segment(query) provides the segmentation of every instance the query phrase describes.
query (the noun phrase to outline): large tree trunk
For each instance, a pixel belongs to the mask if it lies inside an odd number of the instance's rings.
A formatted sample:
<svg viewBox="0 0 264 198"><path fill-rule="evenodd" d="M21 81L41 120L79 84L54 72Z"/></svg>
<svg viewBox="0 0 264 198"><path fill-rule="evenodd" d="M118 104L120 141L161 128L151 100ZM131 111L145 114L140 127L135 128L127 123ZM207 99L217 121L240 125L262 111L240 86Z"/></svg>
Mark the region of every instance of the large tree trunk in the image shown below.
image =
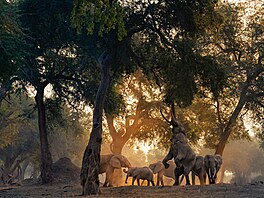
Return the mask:
<svg viewBox="0 0 264 198"><path fill-rule="evenodd" d="M84 153L82 162L81 175L80 174L81 179L82 191L83 195L94 195L98 194L99 190L99 172L100 156L102 137L102 116L104 104L109 84L110 76L109 69L110 71L110 62L111 56L108 54L104 54L100 57L99 61L101 68L101 80L100 85L97 92L96 98L93 115L93 126L89 141L89 142Z"/></svg>
<svg viewBox="0 0 264 198"><path fill-rule="evenodd" d="M38 113L38 117L39 133L40 137L41 155L41 179L43 184L48 183L49 183L53 180L52 173L52 160L51 153L49 149L49 148L46 125L46 112L44 102L44 89L45 87L42 83L37 89L37 93L35 97L36 105L37 103Z"/></svg>
<svg viewBox="0 0 264 198"><path fill-rule="evenodd" d="M233 126L244 105L245 105L246 99L246 95L242 93L244 95L241 95L240 99L237 105L228 122L224 129L223 133L221 135L220 140L217 146L215 154L218 154L222 156L228 139L231 133L232 126Z"/></svg>
<svg viewBox="0 0 264 198"><path fill-rule="evenodd" d="M118 138L115 139L114 138L110 146L111 152L114 154L122 154L122 150L124 146L126 143L125 141L122 140L124 139Z"/></svg>
<svg viewBox="0 0 264 198"><path fill-rule="evenodd" d="M218 154L223 155L224 149L228 139L231 133L231 130L236 120L247 101L247 99L248 89L254 80L262 73L262 69L261 68L257 68L255 71L249 72L249 73L246 80L242 86L242 87L238 103L230 118L228 122L224 128L222 133L220 137L220 141L217 146L215 154Z"/></svg>

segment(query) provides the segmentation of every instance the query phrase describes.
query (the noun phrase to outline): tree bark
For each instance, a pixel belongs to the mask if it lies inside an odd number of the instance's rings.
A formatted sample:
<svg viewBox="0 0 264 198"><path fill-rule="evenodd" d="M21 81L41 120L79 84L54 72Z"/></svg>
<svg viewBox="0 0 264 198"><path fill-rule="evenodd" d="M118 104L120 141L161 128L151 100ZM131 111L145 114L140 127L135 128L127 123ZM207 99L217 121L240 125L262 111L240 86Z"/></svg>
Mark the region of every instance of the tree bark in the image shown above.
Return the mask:
<svg viewBox="0 0 264 198"><path fill-rule="evenodd" d="M233 126L244 105L245 105L246 99L246 94L245 90L244 92L242 91L239 101L228 122L224 129L223 133L221 135L220 140L217 146L215 154L218 154L222 156L228 139L231 133L232 126Z"/></svg>
<svg viewBox="0 0 264 198"><path fill-rule="evenodd" d="M41 179L43 184L48 183L49 183L53 180L52 173L52 160L51 153L49 149L49 148L46 125L46 111L44 101L44 90L45 86L46 85L42 84L37 88L37 93L35 97L36 105L37 103L38 113L38 121L40 138L41 154Z"/></svg>
<svg viewBox="0 0 264 198"><path fill-rule="evenodd" d="M109 86L110 76L109 72L111 63L111 55L103 53L99 60L99 63L101 67L101 80L100 85L97 92L94 109L93 116L93 126L89 141L83 156L81 172L80 179L81 177L82 193L84 195L95 195L99 193L99 172L100 156L102 137L102 116L107 90Z"/></svg>
<svg viewBox="0 0 264 198"><path fill-rule="evenodd" d="M252 83L263 71L264 70L260 67L261 68L256 68L255 70L248 73L246 81L243 83L239 99L238 103L235 108L235 109L230 117L228 122L224 128L222 133L220 137L220 141L217 146L216 149L215 154L223 155L224 149L228 139L231 133L231 129L240 113L246 103L248 99L247 96L248 92L248 88L252 85Z"/></svg>

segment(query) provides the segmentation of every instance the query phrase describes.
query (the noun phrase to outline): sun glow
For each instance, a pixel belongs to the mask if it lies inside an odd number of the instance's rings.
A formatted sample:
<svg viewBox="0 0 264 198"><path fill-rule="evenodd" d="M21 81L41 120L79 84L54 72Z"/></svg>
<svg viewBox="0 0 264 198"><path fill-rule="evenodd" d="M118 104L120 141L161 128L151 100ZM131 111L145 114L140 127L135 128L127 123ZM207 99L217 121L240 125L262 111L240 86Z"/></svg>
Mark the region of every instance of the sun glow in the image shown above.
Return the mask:
<svg viewBox="0 0 264 198"><path fill-rule="evenodd" d="M150 150L154 149L154 147L151 143L150 145L149 142L138 142L134 147L133 149L136 151L136 150L140 150L146 155L148 154Z"/></svg>

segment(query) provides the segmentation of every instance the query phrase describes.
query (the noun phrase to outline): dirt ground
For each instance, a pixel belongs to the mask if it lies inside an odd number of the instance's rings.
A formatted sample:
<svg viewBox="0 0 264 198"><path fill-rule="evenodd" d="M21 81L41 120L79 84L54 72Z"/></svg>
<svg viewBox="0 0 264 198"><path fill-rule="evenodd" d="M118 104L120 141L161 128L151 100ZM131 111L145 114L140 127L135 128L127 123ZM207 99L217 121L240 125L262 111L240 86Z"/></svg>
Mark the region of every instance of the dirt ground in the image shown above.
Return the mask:
<svg viewBox="0 0 264 198"><path fill-rule="evenodd" d="M227 198L264 198L264 184L260 183L256 183L248 184L241 186L233 184L221 184L201 186L170 186L160 187L156 186L152 187L142 186L132 186L112 187L108 187L100 188L102 193L98 196L89 196L92 197L138 197L136 198L145 197L162 197L197 198L212 198L210 197L216 198L220 197ZM81 197L81 186L77 185L67 184L45 185L35 185L13 186L4 186L0 187L0 197L8 198L10 197L14 198L31 197Z"/></svg>
<svg viewBox="0 0 264 198"><path fill-rule="evenodd" d="M101 192L99 196L89 196L93 197L138 198L166 197L189 198L227 198L264 198L264 186L263 182L258 182L245 185L225 184L220 184L201 186L167 186L163 187L155 186L132 186L110 187L100 187ZM0 198L23 198L32 197L36 198L41 197L85 197L81 195L82 190L79 184L79 178L80 168L76 167L68 158L62 158L53 164L54 180L52 185L40 185L38 180L30 179L24 180L21 184L16 186L0 185Z"/></svg>

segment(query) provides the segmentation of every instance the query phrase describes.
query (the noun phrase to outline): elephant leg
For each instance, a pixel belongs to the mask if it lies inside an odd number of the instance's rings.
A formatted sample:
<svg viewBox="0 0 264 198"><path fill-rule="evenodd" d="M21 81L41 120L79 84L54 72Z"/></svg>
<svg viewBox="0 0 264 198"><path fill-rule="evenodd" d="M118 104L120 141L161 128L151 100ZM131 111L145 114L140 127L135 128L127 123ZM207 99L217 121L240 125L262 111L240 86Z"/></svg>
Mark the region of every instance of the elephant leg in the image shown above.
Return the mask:
<svg viewBox="0 0 264 198"><path fill-rule="evenodd" d="M192 185L195 185L195 174L192 170L191 176L192 174Z"/></svg>
<svg viewBox="0 0 264 198"><path fill-rule="evenodd" d="M152 186L155 186L154 181L152 179L151 182Z"/></svg>
<svg viewBox="0 0 264 198"><path fill-rule="evenodd" d="M159 186L160 180L160 175L158 173L157 178L157 186Z"/></svg>
<svg viewBox="0 0 264 198"><path fill-rule="evenodd" d="M106 177L105 181L103 185L103 187L107 187L108 185L109 183L110 185L110 181L111 182L114 171L114 169L110 167L109 166L106 170Z"/></svg>
<svg viewBox="0 0 264 198"><path fill-rule="evenodd" d="M140 179L137 179L137 183L139 187L140 185Z"/></svg>
<svg viewBox="0 0 264 198"><path fill-rule="evenodd" d="M107 187L108 184L110 180L110 178L109 174L106 173L106 176L105 181L103 185L103 187Z"/></svg>
<svg viewBox="0 0 264 198"><path fill-rule="evenodd" d="M179 185L179 178L181 174L182 176L183 172L183 167L176 167L174 171L175 177L175 181L174 186Z"/></svg>
<svg viewBox="0 0 264 198"><path fill-rule="evenodd" d="M164 185L163 178L163 174L159 173L158 172L157 179L157 186L161 185L160 184L160 182L163 187Z"/></svg>
<svg viewBox="0 0 264 198"><path fill-rule="evenodd" d="M164 186L163 176L161 176L160 181L161 181L161 185Z"/></svg>
<svg viewBox="0 0 264 198"><path fill-rule="evenodd" d="M204 186L206 183L206 176L207 178L206 174L203 174L203 176Z"/></svg>
<svg viewBox="0 0 264 198"><path fill-rule="evenodd" d="M185 175L186 181L186 185L190 185L190 183L189 174L187 174Z"/></svg>
<svg viewBox="0 0 264 198"><path fill-rule="evenodd" d="M204 173L203 175L202 171L198 174L199 182L200 180L200 185L204 185L205 184L204 177Z"/></svg>
<svg viewBox="0 0 264 198"><path fill-rule="evenodd" d="M179 183L180 184L181 184L184 178L184 175L182 175L180 180Z"/></svg>
<svg viewBox="0 0 264 198"><path fill-rule="evenodd" d="M142 180L141 185L142 186L144 184L145 180Z"/></svg>
<svg viewBox="0 0 264 198"><path fill-rule="evenodd" d="M150 181L148 179L148 186L150 186Z"/></svg>
<svg viewBox="0 0 264 198"><path fill-rule="evenodd" d="M134 176L132 179L132 186L134 186L134 183L136 178Z"/></svg>

